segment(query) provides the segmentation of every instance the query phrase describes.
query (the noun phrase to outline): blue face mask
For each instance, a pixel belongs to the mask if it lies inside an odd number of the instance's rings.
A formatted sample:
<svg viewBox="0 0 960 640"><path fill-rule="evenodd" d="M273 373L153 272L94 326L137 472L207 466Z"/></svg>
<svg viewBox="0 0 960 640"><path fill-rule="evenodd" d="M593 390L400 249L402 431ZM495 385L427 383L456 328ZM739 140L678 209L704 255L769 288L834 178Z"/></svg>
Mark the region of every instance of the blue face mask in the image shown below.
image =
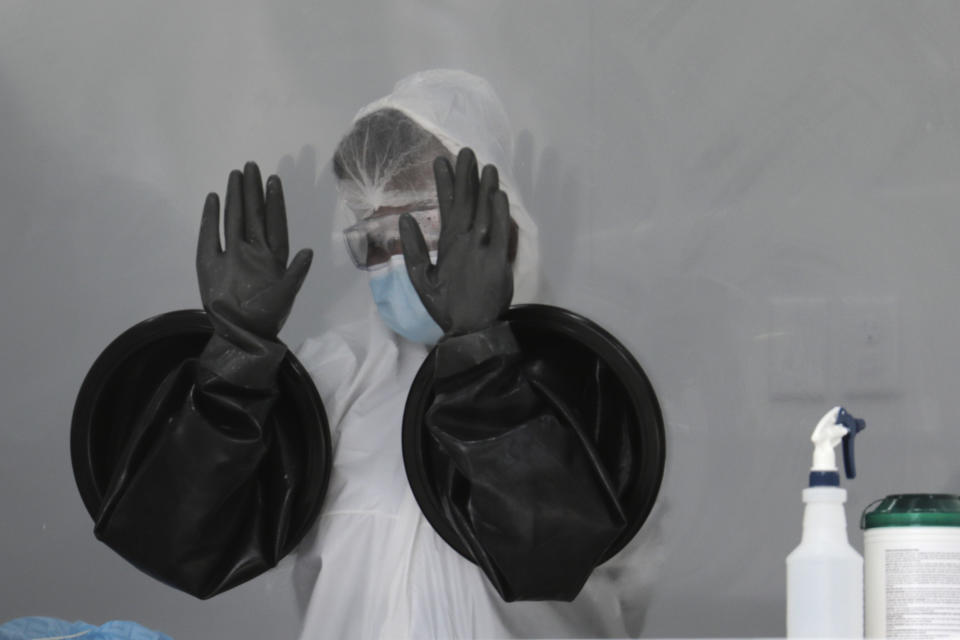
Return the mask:
<svg viewBox="0 0 960 640"><path fill-rule="evenodd" d="M443 335L443 331L427 312L411 282L402 256L392 256L387 266L372 272L370 276L370 287L381 318L395 332L411 341L431 345L436 343Z"/></svg>

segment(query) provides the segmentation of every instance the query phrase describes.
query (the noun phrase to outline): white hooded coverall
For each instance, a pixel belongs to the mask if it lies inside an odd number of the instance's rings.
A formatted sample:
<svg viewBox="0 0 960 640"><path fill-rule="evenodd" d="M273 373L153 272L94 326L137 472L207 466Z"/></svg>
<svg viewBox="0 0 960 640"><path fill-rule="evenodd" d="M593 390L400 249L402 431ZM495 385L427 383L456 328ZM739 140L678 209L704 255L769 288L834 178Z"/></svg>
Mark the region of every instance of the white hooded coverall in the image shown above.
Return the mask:
<svg viewBox="0 0 960 640"><path fill-rule="evenodd" d="M298 548L294 572L299 597L307 605L300 640L329 639L424 638L627 637L614 565L623 564L623 554L595 570L575 602L504 602L480 570L441 539L422 514L408 484L401 454L401 425L405 401L412 382L429 349L394 334L383 324L372 305L365 318L306 341L296 355L313 377L328 414L333 443L333 469L325 502L316 524ZM480 165L491 163L500 169L501 185L510 198L512 216L519 226L519 243L515 271L515 303L532 301L537 285L537 229L508 180L512 135L502 104L486 81L465 72L437 70L416 74L398 82L392 94L361 109L356 119L384 107L400 110L442 141L454 155L465 145L474 149Z"/></svg>

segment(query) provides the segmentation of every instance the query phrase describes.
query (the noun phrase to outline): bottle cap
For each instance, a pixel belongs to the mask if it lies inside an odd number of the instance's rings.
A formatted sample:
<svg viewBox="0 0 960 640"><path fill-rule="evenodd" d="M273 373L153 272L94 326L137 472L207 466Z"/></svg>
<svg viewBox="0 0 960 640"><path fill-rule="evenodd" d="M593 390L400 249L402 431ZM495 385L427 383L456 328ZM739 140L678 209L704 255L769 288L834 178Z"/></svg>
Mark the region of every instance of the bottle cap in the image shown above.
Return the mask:
<svg viewBox="0 0 960 640"><path fill-rule="evenodd" d="M814 447L813 460L808 483L808 487L828 486L839 487L840 477L836 464L834 448L842 442L844 467L848 480L856 476L854 452L854 437L865 428L865 421L854 417L843 408L838 406L826 413L818 423L811 437Z"/></svg>

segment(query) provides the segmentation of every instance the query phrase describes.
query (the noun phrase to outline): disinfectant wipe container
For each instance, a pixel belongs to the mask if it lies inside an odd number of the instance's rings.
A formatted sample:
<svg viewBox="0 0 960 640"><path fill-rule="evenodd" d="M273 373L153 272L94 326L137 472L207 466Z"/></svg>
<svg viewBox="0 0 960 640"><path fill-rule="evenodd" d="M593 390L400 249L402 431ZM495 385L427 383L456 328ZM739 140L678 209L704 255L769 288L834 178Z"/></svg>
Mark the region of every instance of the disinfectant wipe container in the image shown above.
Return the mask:
<svg viewBox="0 0 960 640"><path fill-rule="evenodd" d="M960 496L940 494L902 494L889 496L866 508L860 525L864 529L865 567L865 632L867 637L910 638L935 638L960 637Z"/></svg>

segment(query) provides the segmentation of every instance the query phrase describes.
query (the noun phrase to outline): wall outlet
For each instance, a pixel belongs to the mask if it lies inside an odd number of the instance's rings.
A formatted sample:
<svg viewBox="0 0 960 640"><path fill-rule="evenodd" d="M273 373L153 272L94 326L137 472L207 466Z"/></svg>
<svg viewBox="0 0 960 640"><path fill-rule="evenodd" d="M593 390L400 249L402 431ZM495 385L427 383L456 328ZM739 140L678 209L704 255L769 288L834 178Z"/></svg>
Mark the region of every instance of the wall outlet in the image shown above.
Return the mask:
<svg viewBox="0 0 960 640"><path fill-rule="evenodd" d="M839 317L841 322L840 341L840 376L843 393L850 396L883 396L896 393L900 384L899 313L898 299L894 298L849 298L841 301Z"/></svg>
<svg viewBox="0 0 960 640"><path fill-rule="evenodd" d="M772 298L770 302L770 314L769 331L765 336L767 343L767 375L770 397L775 400L821 400L825 392L825 369L827 318L827 301L820 298Z"/></svg>

